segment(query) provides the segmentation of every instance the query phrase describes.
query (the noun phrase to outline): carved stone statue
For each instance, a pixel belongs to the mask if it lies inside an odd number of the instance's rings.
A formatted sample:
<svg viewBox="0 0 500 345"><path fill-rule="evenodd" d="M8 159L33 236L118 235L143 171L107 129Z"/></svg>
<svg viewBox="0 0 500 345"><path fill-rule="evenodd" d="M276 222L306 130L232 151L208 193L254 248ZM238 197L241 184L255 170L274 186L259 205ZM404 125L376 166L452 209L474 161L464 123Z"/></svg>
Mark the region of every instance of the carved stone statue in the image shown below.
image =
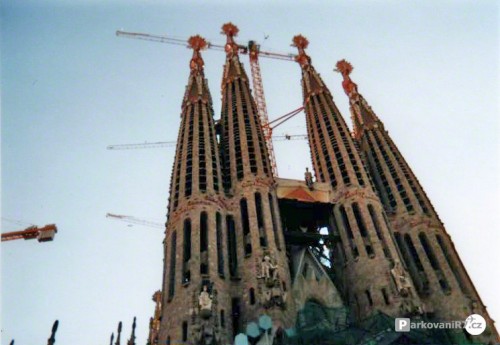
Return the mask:
<svg viewBox="0 0 500 345"><path fill-rule="evenodd" d="M277 271L278 266L273 264L270 257L267 255L265 255L263 261L262 260L261 273L261 278L265 278L264 279L273 281L277 279L278 269Z"/></svg>
<svg viewBox="0 0 500 345"><path fill-rule="evenodd" d="M204 285L202 290L199 295L199 299L198 297L200 311L205 310L211 311L212 307L212 299L210 295L207 290L209 290L208 289L206 285Z"/></svg>
<svg viewBox="0 0 500 345"><path fill-rule="evenodd" d="M306 166L306 170L304 176L305 176L305 180L306 184L310 190L313 190L313 178L312 174L308 169Z"/></svg>
<svg viewBox="0 0 500 345"><path fill-rule="evenodd" d="M411 291L411 284L408 278L404 269L399 261L396 261L394 266L391 270L391 274L395 282L398 292L404 297L406 297L410 295Z"/></svg>

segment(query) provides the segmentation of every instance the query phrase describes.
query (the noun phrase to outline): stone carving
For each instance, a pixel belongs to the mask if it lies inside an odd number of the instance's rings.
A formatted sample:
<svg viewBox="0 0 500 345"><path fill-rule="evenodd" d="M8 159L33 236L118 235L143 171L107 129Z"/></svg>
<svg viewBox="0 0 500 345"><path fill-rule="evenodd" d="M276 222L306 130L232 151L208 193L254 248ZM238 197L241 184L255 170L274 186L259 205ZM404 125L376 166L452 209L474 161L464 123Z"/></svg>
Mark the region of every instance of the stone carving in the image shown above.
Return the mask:
<svg viewBox="0 0 500 345"><path fill-rule="evenodd" d="M261 273L258 277L259 281L258 291L261 298L261 304L266 308L270 308L276 306L284 308L285 306L286 294L283 290L283 288L279 279L278 265L273 263L272 258L267 254L265 254L261 262Z"/></svg>
<svg viewBox="0 0 500 345"><path fill-rule="evenodd" d="M411 289L412 287L408 277L404 269L399 261L396 261L394 266L391 270L391 274L395 282L396 286L397 289L400 295L404 297L407 297L411 295Z"/></svg>
<svg viewBox="0 0 500 345"><path fill-rule="evenodd" d="M305 176L305 180L306 184L310 190L313 190L314 187L313 182L313 178L312 174L306 166Z"/></svg>
<svg viewBox="0 0 500 345"><path fill-rule="evenodd" d="M217 289L212 288L212 284L204 284L200 292L194 291L192 297L191 320L191 333L194 344L212 345L216 345L220 337L220 333L219 324L216 311L217 309Z"/></svg>
<svg viewBox="0 0 500 345"><path fill-rule="evenodd" d="M200 315L205 318L206 318L210 317L212 308L212 297L208 292L207 286L205 285L204 285L202 290L199 295L198 300L198 304L200 312Z"/></svg>
<svg viewBox="0 0 500 345"><path fill-rule="evenodd" d="M154 317L150 317L148 344L154 345L158 343L158 339L160 327L160 323L162 304L162 292L159 290L153 294L152 299L156 304L155 308Z"/></svg>
<svg viewBox="0 0 500 345"><path fill-rule="evenodd" d="M277 279L277 275L278 273L277 269L278 267L272 263L270 256L266 255L265 255L261 265L261 278L265 278L267 282L268 281L272 281L271 282Z"/></svg>

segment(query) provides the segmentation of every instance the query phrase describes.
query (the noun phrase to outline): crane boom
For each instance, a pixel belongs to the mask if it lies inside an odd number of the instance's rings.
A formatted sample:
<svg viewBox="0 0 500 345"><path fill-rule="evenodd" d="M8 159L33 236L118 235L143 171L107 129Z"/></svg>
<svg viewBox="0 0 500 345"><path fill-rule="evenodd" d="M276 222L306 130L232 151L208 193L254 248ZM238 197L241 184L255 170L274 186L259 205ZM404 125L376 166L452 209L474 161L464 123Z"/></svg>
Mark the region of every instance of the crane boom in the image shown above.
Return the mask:
<svg viewBox="0 0 500 345"><path fill-rule="evenodd" d="M55 233L57 233L57 228L55 224L49 224L42 227L31 226L23 230L19 231L10 232L1 234L1 242L20 239L28 240L37 238L39 242L44 242L51 241L55 238Z"/></svg>
<svg viewBox="0 0 500 345"><path fill-rule="evenodd" d="M160 35L156 35L144 33L128 32L127 31L117 30L116 33L117 36L122 37L138 39L143 40L163 43L174 44L184 46L188 48L188 44L187 40L183 39L173 38L168 36ZM295 61L296 54L279 53L266 51L259 51L259 55L261 55L267 58L290 61ZM224 45L207 42L207 48L220 51L224 51ZM238 45L239 53L244 54L249 54L249 47L242 45Z"/></svg>
<svg viewBox="0 0 500 345"><path fill-rule="evenodd" d="M108 145L107 148L109 150L121 150L140 149L157 148L170 147L174 147L177 143L174 141L164 141L166 142L142 143L128 144L124 144ZM298 134L290 135L287 134L283 135L273 136L271 140L278 141L303 140L307 140L307 135L303 134Z"/></svg>
<svg viewBox="0 0 500 345"><path fill-rule="evenodd" d="M111 218L125 222L130 224L134 224L146 226L150 227L163 229L165 228L165 224L163 224L156 222L146 220L137 218L132 216L120 215L109 213L107 213L106 216L107 218Z"/></svg>

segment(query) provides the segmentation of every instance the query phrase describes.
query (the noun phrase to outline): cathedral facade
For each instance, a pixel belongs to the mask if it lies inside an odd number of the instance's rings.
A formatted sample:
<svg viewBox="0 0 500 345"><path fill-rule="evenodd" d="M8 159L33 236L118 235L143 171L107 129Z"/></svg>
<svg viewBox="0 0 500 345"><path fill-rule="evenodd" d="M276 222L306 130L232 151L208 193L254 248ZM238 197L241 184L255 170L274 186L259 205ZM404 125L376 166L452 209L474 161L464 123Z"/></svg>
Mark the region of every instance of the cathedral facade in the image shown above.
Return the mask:
<svg viewBox="0 0 500 345"><path fill-rule="evenodd" d="M301 73L304 111L315 179L307 172L303 181L277 178L273 173L262 128L248 77L238 55L237 27L228 22L222 29L227 38L221 88L222 102L220 120L215 121L211 95L204 73L204 63L200 52L208 43L200 36L192 36L188 42L193 50L188 81L182 104L181 119L171 180L164 250L163 287L154 297L157 307L150 326L149 344L232 344L238 334L246 334L258 342L259 334L251 335L254 322L265 316L272 320L272 328L266 333L274 343L284 343L293 337L299 324L327 323L326 332L342 331L382 314L390 318L404 317L440 321L465 320L470 314L481 314L487 321L486 331L475 339L487 343L499 342L498 334L443 225L419 182L379 119L350 78L352 67L345 59L337 63L337 70L343 77L343 87L349 99L354 131L350 131L328 88L314 68L306 50L309 41L299 34L292 41L298 50L296 60ZM344 310L343 318L334 319L333 313L327 313L317 322L318 310Z"/></svg>

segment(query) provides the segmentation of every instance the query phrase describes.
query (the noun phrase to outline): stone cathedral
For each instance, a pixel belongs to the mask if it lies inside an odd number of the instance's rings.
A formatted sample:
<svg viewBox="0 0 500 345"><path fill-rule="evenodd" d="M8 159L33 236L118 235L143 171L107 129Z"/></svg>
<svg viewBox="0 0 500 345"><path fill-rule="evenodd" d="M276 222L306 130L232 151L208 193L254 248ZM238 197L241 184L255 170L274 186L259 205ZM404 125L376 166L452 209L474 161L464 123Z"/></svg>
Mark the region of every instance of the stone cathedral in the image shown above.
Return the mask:
<svg viewBox="0 0 500 345"><path fill-rule="evenodd" d="M353 129L352 133L306 51L308 40L300 35L293 37L293 45L299 50L296 60L300 70L308 137L314 174L306 171L304 180L281 179L273 176L264 135L246 71L238 56L237 27L228 22L221 28L227 37L221 87L222 101L220 119L216 122L209 87L204 75L204 64L200 51L208 44L201 36L192 36L188 42L194 53L189 64L190 72L181 108L181 119L171 179L164 248L163 288L153 296L157 308L150 323L149 345L279 344L492 344L500 342L495 326L464 267L451 240L423 188L381 122L350 77L353 67L345 60L337 62L336 69L343 77L342 85L349 100ZM473 336L463 330L412 330L408 332L394 332L394 319L404 317L428 322L464 320L471 314L480 314L486 321L486 329L481 335Z"/></svg>

